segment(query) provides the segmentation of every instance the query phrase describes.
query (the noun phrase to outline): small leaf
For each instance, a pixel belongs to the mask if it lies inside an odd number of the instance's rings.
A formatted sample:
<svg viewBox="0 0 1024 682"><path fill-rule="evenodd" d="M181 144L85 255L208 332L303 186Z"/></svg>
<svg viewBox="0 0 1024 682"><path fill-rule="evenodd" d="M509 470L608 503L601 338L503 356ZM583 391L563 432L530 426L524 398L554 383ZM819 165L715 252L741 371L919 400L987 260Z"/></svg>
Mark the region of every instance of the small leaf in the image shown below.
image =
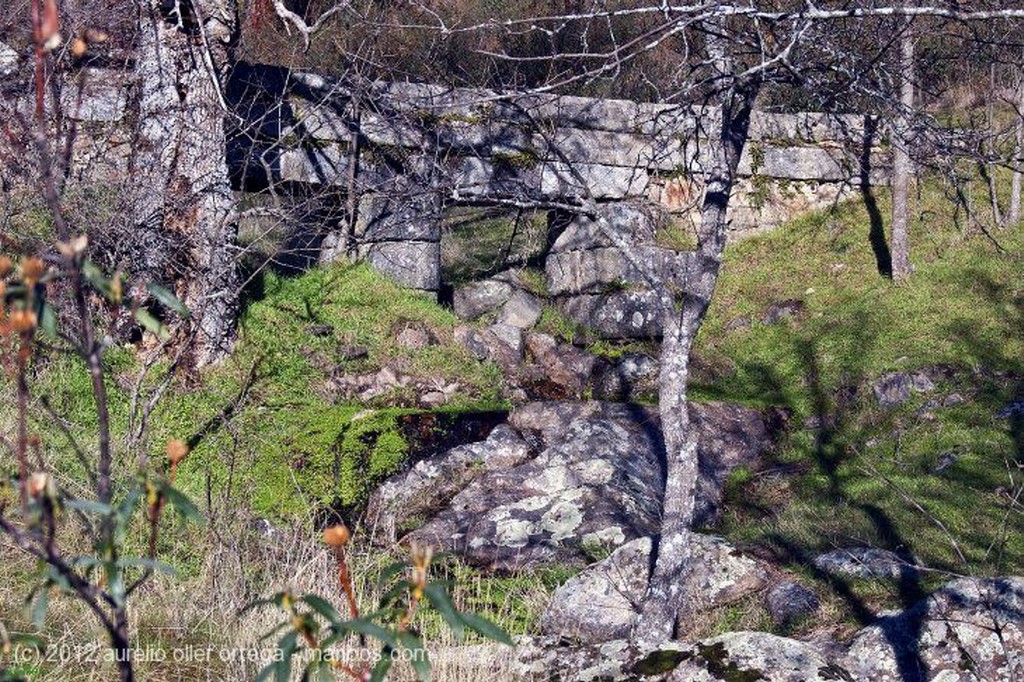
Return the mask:
<svg viewBox="0 0 1024 682"><path fill-rule="evenodd" d="M91 500L79 499L65 500L65 507L86 513L95 514L101 516L109 516L113 514L114 510L110 505Z"/></svg>
<svg viewBox="0 0 1024 682"><path fill-rule="evenodd" d="M188 318L190 314L188 309L170 289L154 283L150 283L145 286L156 300L166 307L182 316L184 318Z"/></svg>
<svg viewBox="0 0 1024 682"><path fill-rule="evenodd" d="M408 661L413 668L420 682L429 682L431 678L431 665L426 651L421 640L410 632L401 632L400 637L403 646L409 652Z"/></svg>
<svg viewBox="0 0 1024 682"><path fill-rule="evenodd" d="M297 643L298 631L292 630L283 636L279 643L279 649L282 656L282 660L278 662L275 677L276 682L288 682L291 674L291 660L297 648Z"/></svg>
<svg viewBox="0 0 1024 682"><path fill-rule="evenodd" d="M382 627L374 623L364 619L353 619L339 624L337 629L341 632L352 632L370 637L393 647L398 645L398 641L393 633Z"/></svg>
<svg viewBox="0 0 1024 682"><path fill-rule="evenodd" d="M40 327L47 336L54 339L58 338L57 327L57 317L54 308L47 302L42 302L39 313Z"/></svg>
<svg viewBox="0 0 1024 682"><path fill-rule="evenodd" d="M45 649L45 643L43 639L35 635L19 633L12 633L8 641L12 644L16 644L41 651Z"/></svg>
<svg viewBox="0 0 1024 682"><path fill-rule="evenodd" d="M134 317L146 330L151 332L161 340L166 341L170 336L165 326L156 318L146 310L140 308L135 311Z"/></svg>
<svg viewBox="0 0 1024 682"><path fill-rule="evenodd" d="M463 613L461 617L465 625L479 634L487 638L498 642L504 644L512 646L514 643L508 634L494 623L475 614Z"/></svg>
<svg viewBox="0 0 1024 682"><path fill-rule="evenodd" d="M137 557L120 558L117 563L119 567L143 567L172 576L178 575L176 569L165 562L153 559Z"/></svg>
<svg viewBox="0 0 1024 682"><path fill-rule="evenodd" d="M135 485L129 491L126 497L117 507L117 515L120 523L126 526L128 525L137 507L138 500L141 494L141 486Z"/></svg>
<svg viewBox="0 0 1024 682"><path fill-rule="evenodd" d="M280 595L283 593L278 593L273 596L274 597L255 600L247 604L238 611L238 615L240 616L252 610L265 606L273 605L278 606L280 605Z"/></svg>
<svg viewBox="0 0 1024 682"><path fill-rule="evenodd" d="M279 662L275 661L264 667L257 675L254 682L264 682L271 679L275 675L277 668Z"/></svg>
<svg viewBox="0 0 1024 682"><path fill-rule="evenodd" d="M100 268L90 261L85 261L82 265L82 273L88 282L103 295L108 298L112 295L113 289L111 282L104 276Z"/></svg>
<svg viewBox="0 0 1024 682"><path fill-rule="evenodd" d="M464 625L462 617L452 602L443 585L439 583L431 583L424 588L424 594L433 607L438 610L449 627L458 639L462 638Z"/></svg>
<svg viewBox="0 0 1024 682"><path fill-rule="evenodd" d="M370 677L371 682L383 682L393 662L390 651L386 650L382 654L373 668Z"/></svg>
<svg viewBox="0 0 1024 682"><path fill-rule="evenodd" d="M48 607L49 599L49 592L48 587L44 587L38 591L38 595L32 604L31 613L31 619L33 624L37 630L41 630L45 622L45 615Z"/></svg>
<svg viewBox="0 0 1024 682"><path fill-rule="evenodd" d="M106 581L107 585L106 590L110 595L111 599L119 606L123 606L125 601L125 588L123 572L117 562L109 561L103 563L106 576Z"/></svg>
<svg viewBox="0 0 1024 682"><path fill-rule="evenodd" d="M161 490L171 504L179 514L186 519L192 521L199 523L203 522L203 517L200 511L189 498L168 484L161 485Z"/></svg>
<svg viewBox="0 0 1024 682"><path fill-rule="evenodd" d="M325 618L332 624L341 623L343 620L339 613L333 605L326 600L316 595L308 594L299 599L309 605L312 609Z"/></svg>

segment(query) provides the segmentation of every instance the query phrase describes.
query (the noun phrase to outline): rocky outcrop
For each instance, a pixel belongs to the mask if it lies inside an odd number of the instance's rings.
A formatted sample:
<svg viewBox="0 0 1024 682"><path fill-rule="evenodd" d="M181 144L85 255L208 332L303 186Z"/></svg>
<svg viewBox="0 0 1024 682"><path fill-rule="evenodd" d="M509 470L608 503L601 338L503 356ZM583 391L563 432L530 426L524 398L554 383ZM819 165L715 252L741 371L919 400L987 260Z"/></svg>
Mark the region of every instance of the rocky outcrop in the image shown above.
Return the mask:
<svg viewBox="0 0 1024 682"><path fill-rule="evenodd" d="M569 681L650 679L677 682L836 682L905 682L909 680L928 680L1013 682L1024 678L1024 577L954 580L908 610L884 617L857 633L847 644L800 641L763 632L733 632L695 642L672 642L651 653L638 653L624 640L575 643L570 639L553 635L522 639L516 651L514 670L528 680L560 679Z"/></svg>
<svg viewBox="0 0 1024 682"><path fill-rule="evenodd" d="M903 557L891 551L875 548L860 547L835 550L815 557L813 562L815 567L824 572L837 577L850 577L864 579L897 579L916 576L917 567L914 561L908 557Z"/></svg>
<svg viewBox="0 0 1024 682"><path fill-rule="evenodd" d="M512 412L509 423L537 455L515 466L485 470L454 496L446 507L406 537L463 555L475 564L504 571L551 562L581 565L591 560L596 553L609 552L631 540L656 534L663 482L663 453L657 413L641 406L611 403L567 402L530 403ZM694 406L694 425L700 432L701 479L698 488L698 517L705 522L716 516L724 482L729 470L742 463L755 464L772 440L761 414L748 408L714 403ZM388 495L398 500L416 496L414 478L402 480L389 480ZM445 467L444 458L416 465L424 467ZM486 459L487 455L480 451L474 456ZM413 490L400 492L408 484Z"/></svg>
<svg viewBox="0 0 1024 682"><path fill-rule="evenodd" d="M876 400L881 407L886 408L898 407L910 399L912 393L926 393L935 390L935 385L927 372L922 371L914 372L895 372L884 375L874 382L871 387Z"/></svg>
<svg viewBox="0 0 1024 682"><path fill-rule="evenodd" d="M645 594L651 563L651 539L645 537L630 542L620 547L605 559L589 567L565 583L556 591L541 618L541 632L545 634L574 638L591 643L610 641L628 637ZM693 534L693 562L690 570L678 579L684 582L690 614L697 613L721 606L760 589L766 584L768 573L757 561L742 555L720 538L708 535Z"/></svg>
<svg viewBox="0 0 1024 682"><path fill-rule="evenodd" d="M454 448L436 457L418 462L408 471L387 481L375 491L370 500L366 511L367 523L373 528L374 542L394 543L398 536L419 527L472 481L489 472L518 465L531 455L530 447L507 425L498 425L486 440Z"/></svg>
<svg viewBox="0 0 1024 682"><path fill-rule="evenodd" d="M961 682L972 680L988 680L1002 682L1024 679L1024 578L960 579L948 584L909 610L882 618L855 636L846 653L838 663L853 679L877 682L901 682L905 680L947 680Z"/></svg>
<svg viewBox="0 0 1024 682"><path fill-rule="evenodd" d="M666 678L670 682L754 681L775 682L822 682L847 679L830 665L818 648L805 643L763 632L733 632L696 643L679 666Z"/></svg>
<svg viewBox="0 0 1024 682"><path fill-rule="evenodd" d="M772 585L765 595L765 604L774 623L780 627L790 627L811 616L818 611L820 604L819 598L813 591L799 583L789 580L784 580Z"/></svg>

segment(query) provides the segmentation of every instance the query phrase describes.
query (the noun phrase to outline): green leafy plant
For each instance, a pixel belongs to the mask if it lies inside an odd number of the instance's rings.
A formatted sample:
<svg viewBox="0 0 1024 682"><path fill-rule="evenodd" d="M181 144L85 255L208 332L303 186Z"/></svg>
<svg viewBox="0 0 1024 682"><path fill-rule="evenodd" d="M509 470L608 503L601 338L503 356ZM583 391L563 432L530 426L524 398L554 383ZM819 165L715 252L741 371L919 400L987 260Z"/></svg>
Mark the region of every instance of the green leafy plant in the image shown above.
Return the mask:
<svg viewBox="0 0 1024 682"><path fill-rule="evenodd" d="M386 568L379 579L387 587L376 610L363 614L359 609L345 553L351 532L343 525L335 525L324 530L324 541L333 550L341 591L346 600L348 615L344 616L331 602L315 594L296 595L289 592L280 592L268 599L255 602L247 609L273 605L284 611L288 618L267 634L267 638L282 633L277 644L278 655L260 673L257 679L281 682L291 679L293 666L302 665L302 680L334 680L339 675L358 680L383 680L396 659L409 662L419 680L430 680L431 663L422 638L414 625L417 612L426 604L435 609L454 634L461 639L468 630L486 638L510 645L512 641L506 633L491 621L473 614L460 612L453 602L444 583L431 580L429 575L433 554L431 548L412 544L408 562L397 562ZM375 664L352 665L346 661L345 646L356 646L366 649L368 640L375 642L375 656L359 656L360 660L375 659Z"/></svg>

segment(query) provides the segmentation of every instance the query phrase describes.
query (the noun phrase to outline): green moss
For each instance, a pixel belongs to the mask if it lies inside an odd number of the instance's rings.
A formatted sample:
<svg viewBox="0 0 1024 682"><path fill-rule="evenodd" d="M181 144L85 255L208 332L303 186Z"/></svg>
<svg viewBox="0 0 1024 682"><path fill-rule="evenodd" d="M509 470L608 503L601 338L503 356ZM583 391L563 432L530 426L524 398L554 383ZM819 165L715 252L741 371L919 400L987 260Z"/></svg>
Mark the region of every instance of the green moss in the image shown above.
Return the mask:
<svg viewBox="0 0 1024 682"><path fill-rule="evenodd" d="M523 150L510 151L500 150L492 152L491 158L495 166L518 170L524 170L534 168L538 166L540 162L540 156L535 150L529 149L521 149Z"/></svg>

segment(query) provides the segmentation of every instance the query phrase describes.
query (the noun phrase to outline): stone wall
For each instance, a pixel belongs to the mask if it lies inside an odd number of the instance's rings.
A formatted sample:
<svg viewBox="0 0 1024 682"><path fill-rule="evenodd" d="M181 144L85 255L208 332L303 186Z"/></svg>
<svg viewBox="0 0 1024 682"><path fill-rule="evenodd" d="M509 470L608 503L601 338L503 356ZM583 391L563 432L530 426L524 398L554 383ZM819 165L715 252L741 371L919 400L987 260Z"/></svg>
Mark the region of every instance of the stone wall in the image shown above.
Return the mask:
<svg viewBox="0 0 1024 682"><path fill-rule="evenodd" d="M558 205L570 227L554 243L546 268L550 287L572 316L622 330L622 320L608 321L604 300L613 293L619 303L613 315L624 315L637 335L650 334L652 322L645 314L648 295L620 256L582 218L572 218L572 207L589 198L598 200L625 231L656 206L662 215L641 220L649 224L634 237L649 247L649 257L665 260L687 257L656 248L650 226L666 218L684 230L696 225L706 147L704 130L713 130L717 112L711 108L565 96L510 93L409 83L377 83L356 91L342 79L240 63L224 91L238 118L228 146L229 164L238 187L249 190L293 185L324 186L359 198L353 236L330 235L326 257L348 250L405 285L432 293L440 289L440 223L445 206L462 203ZM730 210L733 234L772 228L807 210L825 207L868 185L887 184L889 159L876 142L872 122L861 115L778 114L756 113ZM75 126L74 165L76 175L123 180L131 142L129 74L108 69L89 69L66 76L59 97L64 118ZM0 105L28 112L32 102L22 73L6 55Z"/></svg>

